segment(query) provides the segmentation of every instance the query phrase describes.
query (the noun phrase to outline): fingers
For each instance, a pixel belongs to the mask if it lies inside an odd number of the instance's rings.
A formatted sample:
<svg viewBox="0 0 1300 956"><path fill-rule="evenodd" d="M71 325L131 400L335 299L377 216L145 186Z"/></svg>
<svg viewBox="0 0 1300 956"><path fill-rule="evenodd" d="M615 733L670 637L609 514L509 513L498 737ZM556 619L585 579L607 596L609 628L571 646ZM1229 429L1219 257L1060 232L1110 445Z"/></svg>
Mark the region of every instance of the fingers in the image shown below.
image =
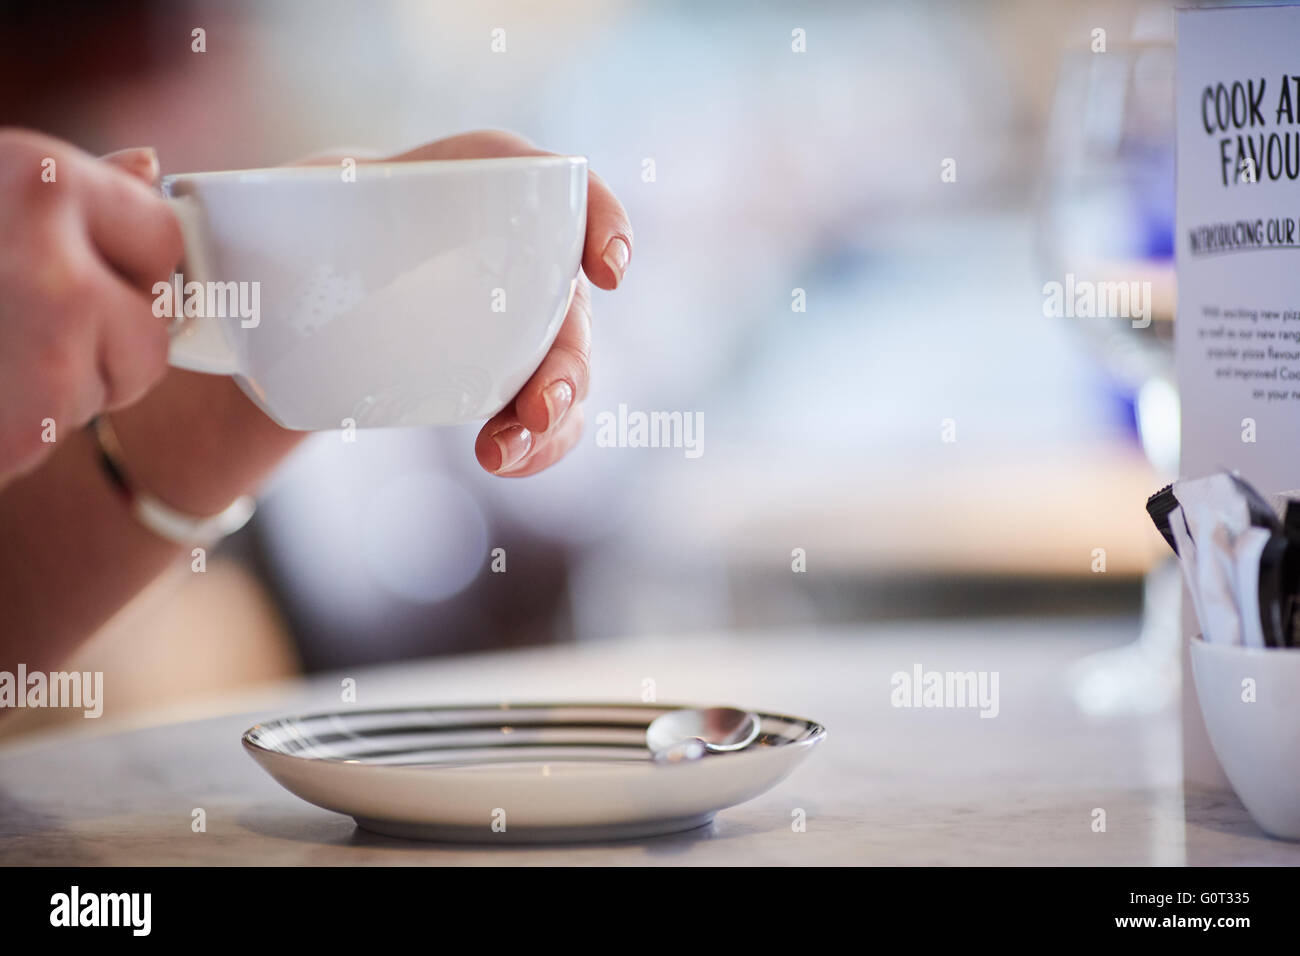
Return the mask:
<svg viewBox="0 0 1300 956"><path fill-rule="evenodd" d="M567 454L581 439L584 421L582 406L576 405L568 413L554 431L538 436L531 433L519 423L512 409L508 409L489 422L480 434L475 449L480 464L488 471L503 477L526 477L548 468Z"/></svg>
<svg viewBox="0 0 1300 956"><path fill-rule="evenodd" d="M159 159L153 147L137 147L110 153L100 159L110 169L89 199L88 221L92 239L101 255L122 277L105 272L99 283L98 300L105 316L97 345L98 373L102 387L101 407L107 410L127 406L142 398L166 371L169 342L165 321L152 314L152 284L167 278L180 258L182 247L178 223L156 190L160 175Z"/></svg>
<svg viewBox="0 0 1300 956"><path fill-rule="evenodd" d="M91 165L93 181L85 199L87 221L91 238L103 259L134 285L147 292L155 282L166 280L181 259L183 245L179 224L165 200L143 181L144 175L153 175L141 158L127 158Z"/></svg>
<svg viewBox="0 0 1300 956"><path fill-rule="evenodd" d="M441 159L470 159L518 156L545 156L554 154L538 149L525 138L509 131L499 130L480 130L457 135L422 145L407 152L389 157L385 161L411 161Z"/></svg>
<svg viewBox="0 0 1300 956"><path fill-rule="evenodd" d="M98 372L103 385L103 408L110 410L132 404L141 398L165 374L170 341L165 321L153 315L153 299L116 276L105 275L98 297L104 316L98 343Z"/></svg>
<svg viewBox="0 0 1300 956"><path fill-rule="evenodd" d="M534 435L519 422L512 404L488 421L478 435L475 445L475 455L481 466L490 473L500 474L523 463L526 456L532 452L536 443Z"/></svg>
<svg viewBox="0 0 1300 956"><path fill-rule="evenodd" d="M515 466L501 473L503 477L526 477L549 468L570 452L581 439L584 425L584 411L580 405L574 407L564 419L553 434L548 433L532 453Z"/></svg>
<svg viewBox="0 0 1300 956"><path fill-rule="evenodd" d="M101 157L101 161L114 165L150 186L157 186L160 176L160 166L156 151L151 147L135 147L112 152Z"/></svg>
<svg viewBox="0 0 1300 956"><path fill-rule="evenodd" d="M548 432L562 422L568 410L586 397L589 386L591 327L590 293L587 283L580 277L566 318L551 348L536 371L516 396L514 403L518 421L534 433Z"/></svg>
<svg viewBox="0 0 1300 956"><path fill-rule="evenodd" d="M588 392L591 325L590 298L587 282L579 277L568 313L555 341L539 367L510 405L487 423L476 440L475 453L481 465L490 472L509 477L522 477L542 470L561 458L579 439L582 427L581 401Z"/></svg>
<svg viewBox="0 0 1300 956"><path fill-rule="evenodd" d="M583 270L595 285L604 290L615 290L621 283L629 265L632 251L632 229L625 209L602 179L593 172L589 173L588 194L587 234L583 257Z"/></svg>

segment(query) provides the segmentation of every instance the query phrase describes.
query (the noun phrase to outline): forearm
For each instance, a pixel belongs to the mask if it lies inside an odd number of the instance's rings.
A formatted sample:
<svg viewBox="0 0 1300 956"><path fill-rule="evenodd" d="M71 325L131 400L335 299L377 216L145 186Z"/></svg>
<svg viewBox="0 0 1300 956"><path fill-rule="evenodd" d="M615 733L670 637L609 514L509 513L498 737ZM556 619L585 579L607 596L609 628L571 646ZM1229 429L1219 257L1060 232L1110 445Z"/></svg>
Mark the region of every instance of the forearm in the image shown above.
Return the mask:
<svg viewBox="0 0 1300 956"><path fill-rule="evenodd" d="M188 549L165 541L139 524L103 473L92 436L81 430L58 435L58 449L36 470L0 490L0 671L13 669L20 660L35 670L54 666ZM142 402L111 415L131 482L176 509L199 517L218 513L241 494L252 492L304 434L282 430L252 405L229 378L173 371Z"/></svg>

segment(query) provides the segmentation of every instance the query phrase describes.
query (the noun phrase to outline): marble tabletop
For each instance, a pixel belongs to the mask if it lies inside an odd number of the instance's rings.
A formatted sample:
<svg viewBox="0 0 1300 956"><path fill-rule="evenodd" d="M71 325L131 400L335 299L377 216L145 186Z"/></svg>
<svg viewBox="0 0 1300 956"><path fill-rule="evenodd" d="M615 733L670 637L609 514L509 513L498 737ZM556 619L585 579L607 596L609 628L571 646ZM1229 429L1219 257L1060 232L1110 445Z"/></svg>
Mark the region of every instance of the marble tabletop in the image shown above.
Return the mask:
<svg viewBox="0 0 1300 956"><path fill-rule="evenodd" d="M221 715L135 727L101 725L22 738L0 747L0 864L131 865L567 864L728 865L813 864L1153 864L1157 865L1300 864L1300 846L1266 838L1230 792L1183 792L1176 707L1141 716L1086 717L1077 710L1069 689L1069 669L1081 657L1134 639L1139 625L1134 618L886 623L852 628L641 639L432 660L316 677L271 688L225 706ZM792 776L763 797L720 813L713 825L675 836L595 845L487 847L409 842L360 832L349 818L308 805L284 791L242 752L239 736L252 722L279 714L340 707L341 682L356 680L357 706L567 699L639 702L649 679L658 700L733 704L812 718L828 726L828 738ZM998 672L998 714L990 720L974 709L897 707L891 676L921 670ZM206 832L191 829L196 808L204 810ZM792 827L796 809L806 814L806 830ZM1104 833L1093 826L1105 810Z"/></svg>

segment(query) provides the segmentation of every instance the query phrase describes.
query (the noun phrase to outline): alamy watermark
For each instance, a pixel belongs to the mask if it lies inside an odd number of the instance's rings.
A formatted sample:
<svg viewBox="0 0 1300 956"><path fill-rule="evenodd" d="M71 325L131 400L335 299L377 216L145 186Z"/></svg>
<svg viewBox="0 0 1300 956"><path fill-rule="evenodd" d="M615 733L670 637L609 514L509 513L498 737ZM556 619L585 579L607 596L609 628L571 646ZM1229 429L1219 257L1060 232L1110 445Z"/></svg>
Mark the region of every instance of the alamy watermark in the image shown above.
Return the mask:
<svg viewBox="0 0 1300 956"><path fill-rule="evenodd" d="M891 677L891 705L897 708L963 708L978 709L982 718L995 718L999 712L999 672L973 671L960 672L950 671L924 671L920 663L915 663L911 672L897 671Z"/></svg>
<svg viewBox="0 0 1300 956"><path fill-rule="evenodd" d="M83 709L84 718L99 718L103 711L103 672L52 672L28 671L25 664L19 663L17 673L0 670L0 708L68 708Z"/></svg>
<svg viewBox="0 0 1300 956"><path fill-rule="evenodd" d="M157 282L151 287L154 295L153 314L160 318L214 318L239 317L243 328L256 328L260 323L260 281L201 282L195 281L186 282L182 273L175 273L170 282Z"/></svg>
<svg viewBox="0 0 1300 956"><path fill-rule="evenodd" d="M1151 324L1152 300L1150 281L1098 281L1077 279L1073 273L1066 273L1065 282L1048 281L1041 289L1044 297L1043 315L1050 318L1130 318L1133 328L1145 329Z"/></svg>
<svg viewBox="0 0 1300 956"><path fill-rule="evenodd" d="M87 927L119 927L131 929L134 936L149 936L151 931L151 892L98 893L81 891L79 885L72 885L68 893L56 893L50 898L51 911L49 920L51 926L68 928Z"/></svg>
<svg viewBox="0 0 1300 956"><path fill-rule="evenodd" d="M596 443L598 447L641 448L682 448L687 459L699 458L703 453L703 412L629 411L627 404L620 403L617 412L603 411L596 416Z"/></svg>

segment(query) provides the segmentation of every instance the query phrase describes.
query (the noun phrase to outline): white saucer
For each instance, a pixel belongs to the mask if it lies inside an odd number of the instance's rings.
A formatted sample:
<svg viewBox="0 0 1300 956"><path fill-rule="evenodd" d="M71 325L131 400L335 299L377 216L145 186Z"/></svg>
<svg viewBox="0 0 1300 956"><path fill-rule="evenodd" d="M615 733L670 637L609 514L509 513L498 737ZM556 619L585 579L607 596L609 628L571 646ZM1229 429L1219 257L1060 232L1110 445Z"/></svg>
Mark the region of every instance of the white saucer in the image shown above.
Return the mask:
<svg viewBox="0 0 1300 956"><path fill-rule="evenodd" d="M788 775L826 734L823 726L805 719L760 713L761 735L748 749L678 764L656 764L644 744L648 722L677 706L596 704L499 705L360 710L279 719L251 727L241 738L250 755L286 789L317 806L352 816L361 828L407 838L469 842L563 842L637 838L695 828L710 823L716 812L764 793Z"/></svg>

